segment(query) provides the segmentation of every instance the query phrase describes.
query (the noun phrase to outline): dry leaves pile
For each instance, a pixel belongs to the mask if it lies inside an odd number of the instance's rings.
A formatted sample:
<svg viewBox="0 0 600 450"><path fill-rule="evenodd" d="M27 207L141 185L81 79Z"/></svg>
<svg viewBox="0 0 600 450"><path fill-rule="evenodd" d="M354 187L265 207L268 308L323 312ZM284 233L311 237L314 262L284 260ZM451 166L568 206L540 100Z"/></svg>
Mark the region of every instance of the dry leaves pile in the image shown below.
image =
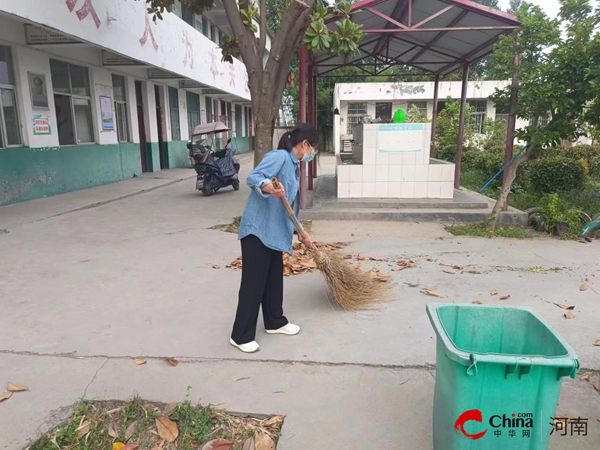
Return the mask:
<svg viewBox="0 0 600 450"><path fill-rule="evenodd" d="M28 391L28 387L21 385L17 385L10 382L8 382L6 391L0 393L0 402L7 400L12 397L13 393L17 392L21 392Z"/></svg>

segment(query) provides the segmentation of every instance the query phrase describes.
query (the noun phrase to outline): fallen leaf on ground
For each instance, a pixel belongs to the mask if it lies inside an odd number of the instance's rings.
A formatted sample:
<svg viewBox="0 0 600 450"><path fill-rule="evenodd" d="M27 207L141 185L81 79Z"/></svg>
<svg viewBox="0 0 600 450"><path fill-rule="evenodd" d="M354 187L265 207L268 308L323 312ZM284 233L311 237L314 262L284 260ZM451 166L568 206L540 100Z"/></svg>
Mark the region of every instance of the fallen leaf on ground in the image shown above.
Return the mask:
<svg viewBox="0 0 600 450"><path fill-rule="evenodd" d="M364 261L366 258L362 256L357 256L356 260L357 259L359 261Z"/></svg>
<svg viewBox="0 0 600 450"><path fill-rule="evenodd" d="M284 416L277 415L269 419L262 422L261 423L262 426L269 427L273 427L278 428L279 424L283 423L284 417Z"/></svg>
<svg viewBox="0 0 600 450"><path fill-rule="evenodd" d="M456 265L455 264L452 268L456 270L462 270L465 268L462 266Z"/></svg>
<svg viewBox="0 0 600 450"><path fill-rule="evenodd" d="M171 443L175 441L179 435L179 431L176 423L166 417L157 417L155 421L158 433L161 438L167 442Z"/></svg>
<svg viewBox="0 0 600 450"><path fill-rule="evenodd" d="M396 272L404 270L407 267L403 267L397 266L393 268L392 267L392 272Z"/></svg>
<svg viewBox="0 0 600 450"><path fill-rule="evenodd" d="M566 319L572 319L576 317L573 313L569 311L570 312L565 313L564 315Z"/></svg>
<svg viewBox="0 0 600 450"><path fill-rule="evenodd" d="M463 271L463 273L474 274L481 274L481 272L480 271L472 270L465 270L467 271Z"/></svg>
<svg viewBox="0 0 600 450"><path fill-rule="evenodd" d="M133 435L138 424L138 421L134 421L128 426L125 432L125 442L129 441Z"/></svg>
<svg viewBox="0 0 600 450"><path fill-rule="evenodd" d="M108 432L109 436L115 439L118 438L119 434L117 425L114 423L110 423L112 424L109 424L107 432Z"/></svg>
<svg viewBox="0 0 600 450"><path fill-rule="evenodd" d="M137 365L141 365L146 364L147 361L143 359L135 358L137 359L133 359L133 362Z"/></svg>
<svg viewBox="0 0 600 450"><path fill-rule="evenodd" d="M431 258L427 258L426 261L430 262L434 262L435 260Z"/></svg>
<svg viewBox="0 0 600 450"><path fill-rule="evenodd" d="M8 381L7 390L10 392L15 392L26 391L29 389L25 386L21 385L16 385L9 382Z"/></svg>
<svg viewBox="0 0 600 450"><path fill-rule="evenodd" d="M453 275L457 273L456 272L447 270L443 270L444 273L451 274Z"/></svg>
<svg viewBox="0 0 600 450"><path fill-rule="evenodd" d="M439 298L445 298L447 297L441 294L436 291L430 290L424 289L426 290L422 290L421 293L431 296Z"/></svg>
<svg viewBox="0 0 600 450"><path fill-rule="evenodd" d="M89 420L84 420L80 426L74 431L78 431L77 438L80 439L84 436L89 433L90 429L90 424Z"/></svg>
<svg viewBox="0 0 600 450"><path fill-rule="evenodd" d="M265 433L259 430L257 430L254 437L255 441L255 446L256 450L275 450L275 444L271 437Z"/></svg>
<svg viewBox="0 0 600 450"><path fill-rule="evenodd" d="M430 286L432 287L428 287L424 288L424 290L431 291L437 291L438 287L436 286Z"/></svg>
<svg viewBox="0 0 600 450"><path fill-rule="evenodd" d="M472 303L477 305L481 305L484 304L480 301L474 301Z"/></svg>
<svg viewBox="0 0 600 450"><path fill-rule="evenodd" d="M166 360L171 366L176 367L179 363L176 359L172 358L166 358Z"/></svg>
<svg viewBox="0 0 600 450"><path fill-rule="evenodd" d="M589 381L590 377L594 374L591 372L587 372L582 375L582 380Z"/></svg>
<svg viewBox="0 0 600 450"><path fill-rule="evenodd" d="M163 414L167 417L168 417L177 409L178 405L178 403L174 402L167 404L163 410Z"/></svg>
<svg viewBox="0 0 600 450"><path fill-rule="evenodd" d="M0 394L0 402L1 402L10 398L13 394L13 392L6 391Z"/></svg>
<svg viewBox="0 0 600 450"><path fill-rule="evenodd" d="M511 298L511 296L509 295L504 295L506 296L502 296L501 295L500 300L507 300Z"/></svg>
<svg viewBox="0 0 600 450"><path fill-rule="evenodd" d="M411 283L407 283L409 287L413 287L411 288L417 287L421 284L417 282L413 282Z"/></svg>
<svg viewBox="0 0 600 450"><path fill-rule="evenodd" d="M128 444L122 447L121 450L136 450L139 446L139 444L137 443L131 443L133 444Z"/></svg>
<svg viewBox="0 0 600 450"><path fill-rule="evenodd" d="M237 382L250 379L250 377L242 377L240 378L239 378L235 381Z"/></svg>
<svg viewBox="0 0 600 450"><path fill-rule="evenodd" d="M388 275L376 274L374 277L375 281L386 282L392 281L392 277Z"/></svg>
<svg viewBox="0 0 600 450"><path fill-rule="evenodd" d="M242 448L242 450L255 450L255 446L254 439L252 438L248 438L245 442Z"/></svg>
<svg viewBox="0 0 600 450"><path fill-rule="evenodd" d="M597 339L594 343L594 346L600 346L600 339L598 341Z"/></svg>
<svg viewBox="0 0 600 450"><path fill-rule="evenodd" d="M584 284L583 283L580 287L580 291L585 291L587 290L587 286Z"/></svg>
<svg viewBox="0 0 600 450"><path fill-rule="evenodd" d="M113 443L113 450L122 450L125 444L121 442L117 442Z"/></svg>
<svg viewBox="0 0 600 450"><path fill-rule="evenodd" d="M202 450L229 450L233 447L234 443L234 442L231 441L226 439L216 439L208 442L202 447Z"/></svg>
<svg viewBox="0 0 600 450"><path fill-rule="evenodd" d="M216 264L215 264L211 266L213 267L211 268L216 269L220 269L220 266Z"/></svg>
<svg viewBox="0 0 600 450"><path fill-rule="evenodd" d="M348 259L346 260L351 259L354 257L351 255L346 255L342 258L344 259Z"/></svg>
<svg viewBox="0 0 600 450"><path fill-rule="evenodd" d="M494 296L498 295L498 291L496 290L492 290L490 293L491 296Z"/></svg>
<svg viewBox="0 0 600 450"><path fill-rule="evenodd" d="M592 376L592 377L589 381L596 390L596 391L600 392L600 377L596 376Z"/></svg>
<svg viewBox="0 0 600 450"><path fill-rule="evenodd" d="M575 307L575 305L570 305L554 303L554 304L562 309L567 310L573 310Z"/></svg>

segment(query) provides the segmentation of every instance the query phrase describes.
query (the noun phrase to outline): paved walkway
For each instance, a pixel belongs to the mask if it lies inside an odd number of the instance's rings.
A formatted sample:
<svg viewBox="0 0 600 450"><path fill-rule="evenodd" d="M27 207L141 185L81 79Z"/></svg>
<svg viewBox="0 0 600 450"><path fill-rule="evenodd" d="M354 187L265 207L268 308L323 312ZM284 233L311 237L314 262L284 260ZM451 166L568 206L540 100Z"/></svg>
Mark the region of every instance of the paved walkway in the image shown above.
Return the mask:
<svg viewBox="0 0 600 450"><path fill-rule="evenodd" d="M600 348L592 345L600 336L600 292L598 246L544 239L524 241L453 238L440 225L356 222L314 222L313 236L320 240L349 242L348 253L384 258L413 258L418 267L393 274L397 298L374 312L351 314L332 309L324 300L325 286L317 273L286 278L286 314L304 328L298 337L265 335L259 323L260 353L246 356L227 344L235 309L240 273L223 267L240 254L236 236L209 229L241 214L248 191L227 189L207 199L194 190L193 170L159 173L160 179L142 178L0 209L0 244L0 380L26 385L31 389L0 404L0 449L18 450L69 414L80 399L127 399L135 393L152 401L183 401L190 385L192 399L221 404L229 410L287 415L279 449L432 449L431 421L435 368L435 338L425 313L425 304L433 299L403 283L419 281L423 286L436 285L448 302L499 304L498 297L489 296L492 289L512 297L501 304L529 306L548 320L578 352L583 369L600 372ZM557 413L590 418L588 437L553 437L550 449L600 449L600 394L586 381L565 380ZM555 302L575 304L575 319L566 320ZM481 274L446 274L449 265L467 266ZM536 266L564 269L558 272L542 273L524 270ZM176 357L181 363L175 368L166 363L163 357ZM148 364L136 367L131 357L146 357ZM245 174L252 164L247 158L241 162ZM383 272L390 270L386 263L377 263ZM590 288L580 291L583 282Z"/></svg>

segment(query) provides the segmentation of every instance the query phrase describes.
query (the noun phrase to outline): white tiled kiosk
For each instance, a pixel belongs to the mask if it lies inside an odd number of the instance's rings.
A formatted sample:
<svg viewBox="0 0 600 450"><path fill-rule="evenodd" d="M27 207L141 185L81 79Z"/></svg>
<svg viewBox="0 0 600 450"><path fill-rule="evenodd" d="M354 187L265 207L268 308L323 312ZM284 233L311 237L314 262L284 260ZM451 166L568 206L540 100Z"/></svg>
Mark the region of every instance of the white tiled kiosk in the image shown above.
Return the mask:
<svg viewBox="0 0 600 450"><path fill-rule="evenodd" d="M430 147L431 123L410 123L408 124L362 124L355 126L353 132L354 142L352 158L338 157L337 178L338 198L453 199L455 164L429 158Z"/></svg>

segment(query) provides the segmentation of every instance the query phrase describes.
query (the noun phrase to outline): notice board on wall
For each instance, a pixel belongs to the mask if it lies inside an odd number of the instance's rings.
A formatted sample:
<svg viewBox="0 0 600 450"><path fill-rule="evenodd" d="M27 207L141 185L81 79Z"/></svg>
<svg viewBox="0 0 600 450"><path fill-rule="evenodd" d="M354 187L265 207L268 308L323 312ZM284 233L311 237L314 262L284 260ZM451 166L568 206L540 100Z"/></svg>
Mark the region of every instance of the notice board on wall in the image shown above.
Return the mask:
<svg viewBox="0 0 600 450"><path fill-rule="evenodd" d="M423 142L424 144L423 134L425 129L424 124L385 124L378 127L379 134L378 138L379 146L379 152L385 153L408 152L419 152L423 151Z"/></svg>

